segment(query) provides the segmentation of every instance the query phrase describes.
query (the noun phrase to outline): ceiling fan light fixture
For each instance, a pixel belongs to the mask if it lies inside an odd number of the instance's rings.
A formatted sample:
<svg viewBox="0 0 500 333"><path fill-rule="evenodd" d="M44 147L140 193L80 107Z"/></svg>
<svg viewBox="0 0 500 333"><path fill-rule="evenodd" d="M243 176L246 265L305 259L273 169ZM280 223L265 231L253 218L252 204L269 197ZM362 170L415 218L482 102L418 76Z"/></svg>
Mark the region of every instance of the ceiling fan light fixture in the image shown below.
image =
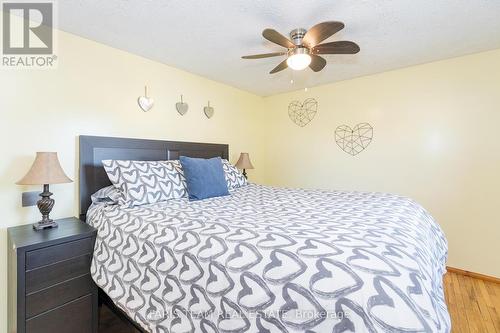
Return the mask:
<svg viewBox="0 0 500 333"><path fill-rule="evenodd" d="M311 62L311 57L307 54L296 54L298 55L293 55L288 58L287 61L287 65L292 69L298 71L303 70L308 67Z"/></svg>
<svg viewBox="0 0 500 333"><path fill-rule="evenodd" d="M288 38L271 28L264 29L262 35L265 39L286 49L286 51L243 56L242 59L259 59L287 55L286 59L282 59L280 63L271 70L268 74L275 74L289 68L296 71L304 70L307 66L314 72L319 72L324 69L327 64L327 60L320 55L329 54L355 54L359 52L360 48L356 43L349 41L338 41L321 43L344 28L344 23L336 21L326 21L315 25L308 30L301 28L292 30Z"/></svg>
<svg viewBox="0 0 500 333"><path fill-rule="evenodd" d="M296 71L303 70L309 66L312 60L310 55L309 54L309 50L306 48L297 48L292 51L292 54L288 57L287 62L288 67Z"/></svg>

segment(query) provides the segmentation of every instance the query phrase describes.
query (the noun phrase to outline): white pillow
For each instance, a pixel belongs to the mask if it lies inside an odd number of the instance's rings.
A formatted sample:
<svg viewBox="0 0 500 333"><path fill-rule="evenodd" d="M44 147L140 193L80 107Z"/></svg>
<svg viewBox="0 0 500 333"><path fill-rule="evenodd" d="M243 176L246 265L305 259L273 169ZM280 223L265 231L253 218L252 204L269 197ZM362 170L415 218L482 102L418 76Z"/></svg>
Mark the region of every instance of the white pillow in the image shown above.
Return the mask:
<svg viewBox="0 0 500 333"><path fill-rule="evenodd" d="M120 205L127 206L134 206L155 203L172 199L179 199L187 196L186 185L185 179L181 171L181 167L179 161L175 160L167 161L137 161L115 160L103 160L102 163L112 184L121 191L121 196L119 200Z"/></svg>
<svg viewBox="0 0 500 333"><path fill-rule="evenodd" d="M247 180L240 171L227 160L223 159L222 158L222 162L226 180L227 181L228 189L233 189L238 188L244 186L248 184Z"/></svg>
<svg viewBox="0 0 500 333"><path fill-rule="evenodd" d="M116 204L118 203L121 196L119 189L118 189L113 185L111 185L106 187L99 190L90 196L93 203L100 203L104 202L112 204Z"/></svg>

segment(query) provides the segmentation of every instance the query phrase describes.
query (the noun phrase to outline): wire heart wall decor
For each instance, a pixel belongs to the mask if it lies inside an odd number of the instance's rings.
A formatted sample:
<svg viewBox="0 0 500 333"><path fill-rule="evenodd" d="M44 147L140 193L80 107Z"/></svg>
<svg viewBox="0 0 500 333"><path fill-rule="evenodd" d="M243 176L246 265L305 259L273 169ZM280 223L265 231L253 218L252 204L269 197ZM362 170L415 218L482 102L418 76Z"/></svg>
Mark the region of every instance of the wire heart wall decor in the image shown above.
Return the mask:
<svg viewBox="0 0 500 333"><path fill-rule="evenodd" d="M345 152L353 156L354 156L365 150L372 141L373 137L373 127L368 123L359 123L352 128L348 125L344 125L338 126L335 132L335 139L338 146Z"/></svg>
<svg viewBox="0 0 500 333"><path fill-rule="evenodd" d="M289 118L297 125L301 127L306 126L315 116L317 112L318 105L317 101L313 98L308 98L302 103L298 101L293 101L289 104L288 109Z"/></svg>

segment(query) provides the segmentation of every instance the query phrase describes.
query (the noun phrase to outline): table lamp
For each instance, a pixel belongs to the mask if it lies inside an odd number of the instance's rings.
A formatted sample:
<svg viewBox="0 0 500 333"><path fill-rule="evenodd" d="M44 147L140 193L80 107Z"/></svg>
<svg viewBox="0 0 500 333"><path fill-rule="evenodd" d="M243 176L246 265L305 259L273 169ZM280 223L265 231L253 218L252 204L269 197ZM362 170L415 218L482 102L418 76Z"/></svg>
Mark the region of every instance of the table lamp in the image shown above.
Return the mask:
<svg viewBox="0 0 500 333"><path fill-rule="evenodd" d="M15 184L22 185L43 185L43 192L40 194L41 198L37 203L39 210L42 215L42 220L34 224L33 227L36 230L44 230L42 229L57 227L57 223L50 218L49 215L55 203L54 199L50 198L52 194L49 190L49 185L52 184L71 183L72 181L64 172L59 162L58 157L56 152L37 152L35 161L26 175L19 181Z"/></svg>
<svg viewBox="0 0 500 333"><path fill-rule="evenodd" d="M248 153L241 153L239 158L236 164L235 165L238 169L242 169L244 177L247 178L246 169L254 169L254 168L250 160L249 155Z"/></svg>

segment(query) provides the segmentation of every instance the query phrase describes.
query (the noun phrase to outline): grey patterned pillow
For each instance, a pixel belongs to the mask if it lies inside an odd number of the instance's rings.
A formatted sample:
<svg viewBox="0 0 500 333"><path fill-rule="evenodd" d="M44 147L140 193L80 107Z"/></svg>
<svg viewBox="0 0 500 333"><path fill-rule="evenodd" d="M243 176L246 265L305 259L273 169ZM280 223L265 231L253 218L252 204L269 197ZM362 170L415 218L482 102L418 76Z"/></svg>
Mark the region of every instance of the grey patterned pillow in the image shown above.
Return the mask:
<svg viewBox="0 0 500 333"><path fill-rule="evenodd" d="M99 190L91 196L91 201L94 203L102 203L102 202L114 204L118 203L121 197L121 193L120 190L113 185L111 185L106 187Z"/></svg>
<svg viewBox="0 0 500 333"><path fill-rule="evenodd" d="M247 180L240 171L227 160L223 159L222 158L222 162L226 180L227 181L228 189L233 189L238 188L244 186L248 184Z"/></svg>
<svg viewBox="0 0 500 333"><path fill-rule="evenodd" d="M178 199L187 196L186 185L185 179L182 173L179 161L136 161L114 160L103 160L102 163L112 184L120 190L121 196L119 200L119 204L127 207L154 203L164 201L171 199Z"/></svg>

